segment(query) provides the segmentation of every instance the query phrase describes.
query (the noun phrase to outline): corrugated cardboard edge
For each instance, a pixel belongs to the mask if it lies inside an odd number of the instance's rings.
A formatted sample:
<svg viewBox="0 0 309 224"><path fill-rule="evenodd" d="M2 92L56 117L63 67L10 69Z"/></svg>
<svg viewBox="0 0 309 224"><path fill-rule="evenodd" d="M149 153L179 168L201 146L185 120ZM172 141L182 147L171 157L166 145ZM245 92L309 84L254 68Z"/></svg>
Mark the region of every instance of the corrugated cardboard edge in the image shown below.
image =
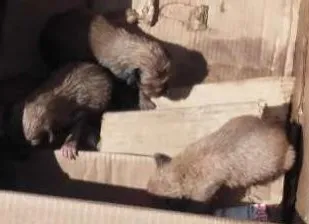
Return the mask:
<svg viewBox="0 0 309 224"><path fill-rule="evenodd" d="M303 104L304 113L302 129L303 133L302 134L303 146L300 150L298 155L302 161L297 191L296 198L296 217L298 216L303 221L299 221L295 223L309 223L309 193L308 189L309 177L309 123L309 86L304 84L304 106ZM304 80L305 84L309 82L309 76L307 73ZM301 162L301 160L298 161Z"/></svg>
<svg viewBox="0 0 309 224"><path fill-rule="evenodd" d="M309 162L308 158L309 148L309 106L309 86L305 84L309 82L309 73L308 75L309 67L308 53L309 49L308 47L309 23L308 11L309 9L309 1L303 0L302 5L300 12L301 15L299 31L298 37L298 41L296 46L299 50L295 56L295 60L297 63L295 68L295 72L297 76L297 80L295 88L294 107L294 119L298 120L302 123L303 133L303 152L298 156L302 155L302 165L300 173L297 192L296 199L296 212L295 217L298 217L298 221L297 219L293 220L297 223L309 223L309 196L308 192L309 174L308 172L309 168Z"/></svg>
<svg viewBox="0 0 309 224"><path fill-rule="evenodd" d="M293 121L301 123L303 114L303 110L302 106L303 102L305 78L308 70L308 47L309 25L309 18L308 14L309 6L309 0L302 0L300 9L299 14L299 21L296 41L295 46L294 63L293 74L296 78L295 85L293 93L293 102L292 100L293 105L291 117Z"/></svg>
<svg viewBox="0 0 309 224"><path fill-rule="evenodd" d="M308 185L309 181L308 164L309 142L308 144L309 128L308 122L309 120L309 88L305 85L309 83L309 63L308 54L309 50L308 46L309 34L309 18L308 14L309 8L309 0L302 0L299 12L299 22L295 47L294 62L293 74L296 78L292 102L291 120L295 125L292 135L296 143L299 142L299 150L297 162L299 163L294 168L292 173L287 175L287 189L285 204L287 210L285 213L291 212L294 208L294 202L296 211L295 210L293 223L309 223L309 202ZM303 132L299 132L300 126Z"/></svg>
<svg viewBox="0 0 309 224"><path fill-rule="evenodd" d="M86 201L53 197L16 193L7 191L5 192L1 191L0 194L1 201L0 208L0 222L7 224L56 224L65 224L69 223L84 224L95 224L99 223L110 224L146 223L161 224L165 223L169 224L173 223L182 224L208 224L223 224L260 223L262 222L237 221L209 216L202 216L163 211L151 209L147 209L139 207L123 206L105 203L94 203Z"/></svg>
<svg viewBox="0 0 309 224"><path fill-rule="evenodd" d="M290 102L296 77L265 77L261 78L255 78L238 81L230 81L217 83L201 84L191 87L177 88L173 88L168 91L171 99L175 95L189 95L174 101L166 97L162 97L153 99L157 106L157 109L203 106L211 104L237 103L253 101L265 101L268 106L279 106L282 104Z"/></svg>

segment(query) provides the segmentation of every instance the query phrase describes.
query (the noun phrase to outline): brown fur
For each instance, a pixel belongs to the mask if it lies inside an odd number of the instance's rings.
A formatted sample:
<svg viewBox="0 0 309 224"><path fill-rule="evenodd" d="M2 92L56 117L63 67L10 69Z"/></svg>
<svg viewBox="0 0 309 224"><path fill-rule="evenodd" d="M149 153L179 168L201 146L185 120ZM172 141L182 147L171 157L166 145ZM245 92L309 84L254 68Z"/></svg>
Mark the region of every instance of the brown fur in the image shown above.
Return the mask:
<svg viewBox="0 0 309 224"><path fill-rule="evenodd" d="M156 173L150 179L148 185L148 191L155 195L174 198L184 198L202 202L209 201L219 188L224 185L230 188L245 187L272 180L290 169L294 162L295 153L292 146L288 142L283 128L273 124L267 123L259 118L250 115L233 118L216 131L209 135L190 145L181 153L172 159L161 154L156 155L157 166L158 166Z"/></svg>
<svg viewBox="0 0 309 224"><path fill-rule="evenodd" d="M60 64L70 60L78 60L95 59L103 66L108 68L119 78L126 81L128 84L137 83L140 88L140 109L155 109L155 104L149 99L152 97L157 97L163 94L166 88L166 84L170 76L170 71L171 63L167 52L157 42L132 34L121 28L117 28L111 25L104 17L100 15L85 9L76 9L65 13L57 15L51 18L43 31L41 41L47 60L56 61L56 64Z"/></svg>
<svg viewBox="0 0 309 224"><path fill-rule="evenodd" d="M81 124L85 122L85 115L96 116L100 116L102 112L106 109L111 99L112 91L112 82L108 72L98 65L83 62L85 63L70 63L54 73L45 83L28 97L25 101L22 116L22 123L25 139L33 145L37 145L42 141L42 137L47 134L50 142L53 142L55 132L60 131L64 128L72 126L72 136L68 136L67 142L75 141L80 135Z"/></svg>

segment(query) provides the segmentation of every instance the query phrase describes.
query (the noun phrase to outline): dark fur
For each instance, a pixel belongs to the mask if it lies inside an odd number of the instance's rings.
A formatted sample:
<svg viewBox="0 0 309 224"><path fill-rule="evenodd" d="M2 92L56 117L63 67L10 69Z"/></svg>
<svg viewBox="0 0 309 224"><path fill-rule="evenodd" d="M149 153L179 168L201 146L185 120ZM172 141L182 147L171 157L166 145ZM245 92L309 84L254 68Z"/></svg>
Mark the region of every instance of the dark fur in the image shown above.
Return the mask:
<svg viewBox="0 0 309 224"><path fill-rule="evenodd" d="M290 169L294 162L295 153L292 146L288 142L283 128L273 124L267 123L259 118L252 116L242 116L231 119L219 129L213 133L188 146L184 151L172 159L161 154L156 154L156 159L158 168L156 172L150 179L148 185L148 191L155 195L173 198L183 198L201 202L205 202L209 201L219 188L224 185L230 188L245 187L272 180Z"/></svg>
<svg viewBox="0 0 309 224"><path fill-rule="evenodd" d="M23 106L22 115L22 127L25 139L32 145L37 145L42 142L44 136L48 136L49 142L53 142L56 133L66 128L71 127L70 135L67 138L62 150L66 156L70 157L75 153L77 141L81 134L81 130L86 121L92 118L100 119L101 114L107 107L111 99L112 91L112 80L108 71L98 65L82 62L80 63L71 63L53 73L49 79L39 88L26 98Z"/></svg>
<svg viewBox="0 0 309 224"><path fill-rule="evenodd" d="M155 109L155 104L149 99L152 97L157 97L162 95L165 91L167 82L170 77L170 71L171 63L167 52L156 42L130 33L121 28L117 28L111 25L104 17L100 15L85 9L75 9L68 12L54 16L48 22L42 33L41 40L41 44L46 60L54 62L56 66L71 60L92 60L96 59L101 65L108 68L119 78L126 81L129 84L137 83L140 89L140 109Z"/></svg>

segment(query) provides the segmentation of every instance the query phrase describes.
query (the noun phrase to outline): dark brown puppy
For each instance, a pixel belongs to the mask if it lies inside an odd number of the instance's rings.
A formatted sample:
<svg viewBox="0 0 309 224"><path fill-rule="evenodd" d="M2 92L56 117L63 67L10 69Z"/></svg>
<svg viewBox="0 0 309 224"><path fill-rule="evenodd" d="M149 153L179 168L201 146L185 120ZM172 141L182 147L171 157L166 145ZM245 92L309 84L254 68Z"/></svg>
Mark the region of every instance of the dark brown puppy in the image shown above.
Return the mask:
<svg viewBox="0 0 309 224"><path fill-rule="evenodd" d="M272 180L290 169L294 163L295 153L292 146L288 142L283 128L277 125L267 123L259 118L254 116L242 116L231 119L219 129L213 133L188 146L184 151L172 159L161 154L157 154L156 157L158 167L156 172L150 179L148 185L148 191L155 195L173 198L183 198L201 202L205 202L209 201L219 188L224 185L230 188L245 187Z"/></svg>
<svg viewBox="0 0 309 224"><path fill-rule="evenodd" d="M61 149L63 153L66 157L73 158L76 154L77 140L79 139L85 119L95 117L100 117L102 113L107 107L111 99L112 91L112 83L110 75L108 71L98 65L82 62L84 63L70 63L54 73L43 85L26 98L22 114L22 126L25 138L33 146L37 145L41 142L44 135L48 137L49 142L53 142L55 133L69 127L73 127L64 144Z"/></svg>
<svg viewBox="0 0 309 224"><path fill-rule="evenodd" d="M121 28L117 28L113 26L101 15L85 9L74 9L62 14L56 15L49 20L44 29L41 36L41 41L42 51L45 56L46 61L51 61L55 67L70 60L96 60L103 66L108 68L120 79L125 80L129 85L137 83L140 89L140 101L139 105L141 109L155 109L155 104L149 99L152 97L157 97L163 94L166 88L166 84L171 74L171 63L167 52L158 43L137 35L132 34Z"/></svg>

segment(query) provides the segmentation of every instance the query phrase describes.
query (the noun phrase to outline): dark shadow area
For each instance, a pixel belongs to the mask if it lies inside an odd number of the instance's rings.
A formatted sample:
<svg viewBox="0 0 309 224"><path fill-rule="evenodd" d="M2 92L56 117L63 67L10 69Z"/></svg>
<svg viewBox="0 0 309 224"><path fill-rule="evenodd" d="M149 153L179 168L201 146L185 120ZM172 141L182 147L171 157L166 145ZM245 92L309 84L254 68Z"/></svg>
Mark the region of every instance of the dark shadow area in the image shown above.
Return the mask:
<svg viewBox="0 0 309 224"><path fill-rule="evenodd" d="M124 82L118 79L114 78L113 81L114 86L113 87L112 98L108 111L124 111L139 110L139 99L138 94L139 90L137 88L133 88L129 86Z"/></svg>
<svg viewBox="0 0 309 224"><path fill-rule="evenodd" d="M153 0L153 2L155 10L153 21L154 22L150 25L154 25L158 22L160 13L160 4L159 0Z"/></svg>
<svg viewBox="0 0 309 224"><path fill-rule="evenodd" d="M303 218L297 213L299 212L296 212L292 222L286 222L286 223L301 224L307 224L307 222L303 220Z"/></svg>
<svg viewBox="0 0 309 224"><path fill-rule="evenodd" d="M46 77L45 74L41 76L34 76L30 74L25 74L23 75L17 76L4 80L3 79L0 83L0 104L4 106L11 106L15 103L24 100L27 95L28 95L35 89L44 81ZM23 78L26 77L28 78Z"/></svg>
<svg viewBox="0 0 309 224"><path fill-rule="evenodd" d="M299 182L299 178L303 162L303 149L304 151L303 142L303 131L301 125L294 122L287 124L288 131L288 135L290 142L294 145L297 155L296 159L295 164L290 171L286 173L285 180L283 200L282 205L283 203L283 212L282 210L283 219L288 223L292 223L294 219L298 217L295 207L297 192ZM304 223L302 222L294 222L297 223Z"/></svg>
<svg viewBox="0 0 309 224"><path fill-rule="evenodd" d="M1 45L3 30L4 20L5 18L7 6L7 1L9 0L1 0L0 3L0 43Z"/></svg>
<svg viewBox="0 0 309 224"><path fill-rule="evenodd" d="M233 206L236 204L239 205L245 205L249 203L240 202L246 195L246 190L245 188L241 188L231 189L227 187L223 186L216 194L216 196L212 199L212 203L211 203L214 208L223 208ZM228 194L228 198L227 196Z"/></svg>
<svg viewBox="0 0 309 224"><path fill-rule="evenodd" d="M301 125L294 122L288 122L291 114L291 104L286 104L276 107L267 107L264 109L262 117L267 120L274 121L272 122L282 121L282 118L287 118L284 124L289 142L293 145L296 152L296 158L295 163L291 170L288 171L285 175L283 194L283 198L281 204L281 211L278 220L284 221L286 223L291 223L295 215L295 211L296 193L297 191L300 172L302 166L303 152L303 148L302 129ZM281 113L284 111L288 111L288 114Z"/></svg>
<svg viewBox="0 0 309 224"><path fill-rule="evenodd" d="M2 189L9 189L21 192L33 193L37 194L79 199L100 202L106 202L120 204L124 205L139 206L150 208L184 211L183 207L171 207L169 203L180 200L165 199L154 197L147 193L145 190L135 189L119 186L115 186L107 184L102 184L71 179L60 167L55 157L53 152L49 151L44 152L38 152L34 153L26 160L20 161L14 160L1 165L6 165L5 169L0 169L0 180L2 180L6 177L10 177L3 182L7 185L1 185ZM181 200L182 205L185 203ZM2 172L4 170L7 172Z"/></svg>

